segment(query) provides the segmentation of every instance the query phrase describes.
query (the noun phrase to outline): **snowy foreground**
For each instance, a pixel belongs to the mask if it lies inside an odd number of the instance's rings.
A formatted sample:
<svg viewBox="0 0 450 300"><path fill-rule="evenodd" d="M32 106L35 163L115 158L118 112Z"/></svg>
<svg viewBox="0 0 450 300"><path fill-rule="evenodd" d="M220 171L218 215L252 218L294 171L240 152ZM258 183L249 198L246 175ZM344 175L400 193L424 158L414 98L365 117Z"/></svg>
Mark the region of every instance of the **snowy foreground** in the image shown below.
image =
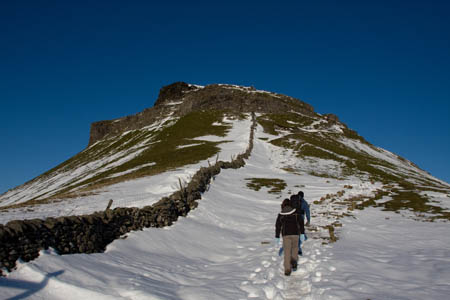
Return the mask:
<svg viewBox="0 0 450 300"><path fill-rule="evenodd" d="M128 234L126 239L117 240L108 246L106 253L59 256L51 251L43 251L37 260L19 265L17 270L0 279L0 299L7 299L193 299L385 299L447 299L450 294L450 237L447 223L428 223L414 221L400 214L385 212L373 208L349 213L347 207L328 200L316 205L311 203L327 194L335 194L351 183L353 189L347 190L342 199L355 195L370 195L380 185L363 182L356 178L345 181L288 173L279 168L290 159L288 154L283 158L274 146L260 140L262 129L258 128L254 150L245 167L237 170L222 170L200 201L199 206L185 218L180 218L173 226L162 229L151 228ZM303 248L304 256L299 259L299 269L289 277L284 276L282 260L274 243L274 224L282 199L301 189L305 192L305 197L311 204L312 224L309 228L309 238ZM256 192L246 187L247 178L281 178L288 184L282 196L267 193L266 187ZM338 220L344 224L338 231L339 241L333 244L322 244L329 232L321 227L335 222L337 216L348 213L355 215Z"/></svg>

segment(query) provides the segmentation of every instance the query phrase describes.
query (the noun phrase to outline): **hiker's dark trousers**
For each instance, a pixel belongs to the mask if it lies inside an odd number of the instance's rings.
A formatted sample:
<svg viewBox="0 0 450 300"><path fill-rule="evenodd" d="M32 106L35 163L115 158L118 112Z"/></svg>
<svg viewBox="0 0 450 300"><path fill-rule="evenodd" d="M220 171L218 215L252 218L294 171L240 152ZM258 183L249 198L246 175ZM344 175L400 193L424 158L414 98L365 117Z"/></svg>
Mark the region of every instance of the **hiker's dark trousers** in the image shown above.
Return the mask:
<svg viewBox="0 0 450 300"><path fill-rule="evenodd" d="M291 266L293 262L297 262L298 258L298 245L299 235L288 235L283 237L284 259L284 266L285 272L291 273Z"/></svg>

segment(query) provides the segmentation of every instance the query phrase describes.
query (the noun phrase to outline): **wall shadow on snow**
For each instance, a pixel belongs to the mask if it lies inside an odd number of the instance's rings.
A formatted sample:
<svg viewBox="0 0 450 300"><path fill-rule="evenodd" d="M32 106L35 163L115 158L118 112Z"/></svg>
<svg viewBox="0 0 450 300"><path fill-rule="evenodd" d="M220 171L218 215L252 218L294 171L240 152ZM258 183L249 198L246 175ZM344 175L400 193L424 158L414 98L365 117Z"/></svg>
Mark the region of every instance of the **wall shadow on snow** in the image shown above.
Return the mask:
<svg viewBox="0 0 450 300"><path fill-rule="evenodd" d="M64 270L60 270L52 273L47 274L44 279L40 282L34 282L22 280L4 278L0 277L0 287L4 286L10 288L24 290L21 294L5 299L8 300L14 300L25 299L42 289L47 285L51 277L56 277L64 273Z"/></svg>

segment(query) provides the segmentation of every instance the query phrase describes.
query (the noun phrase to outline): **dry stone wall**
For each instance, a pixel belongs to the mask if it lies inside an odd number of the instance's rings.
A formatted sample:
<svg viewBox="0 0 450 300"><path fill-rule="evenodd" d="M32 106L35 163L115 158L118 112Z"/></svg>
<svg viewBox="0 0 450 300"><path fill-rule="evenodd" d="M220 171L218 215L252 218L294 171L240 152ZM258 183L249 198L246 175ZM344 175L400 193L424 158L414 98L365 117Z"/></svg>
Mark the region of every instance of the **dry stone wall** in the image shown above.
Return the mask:
<svg viewBox="0 0 450 300"><path fill-rule="evenodd" d="M163 227L172 225L181 216L186 216L190 210L194 209L198 206L198 202L210 183L212 178L220 173L221 169L238 168L245 166L245 159L248 159L253 148L254 133L256 126L256 118L253 112L249 143L246 152L240 154L230 162L218 161L209 167L201 167L186 186L180 186L180 190L150 206L139 208L116 208L81 216L67 216L55 218L10 221L5 225L0 225L0 275L3 275L1 269L11 271L15 268L17 259L27 262L37 258L40 250L54 248L59 254L90 253L103 252L108 244L129 232L151 227Z"/></svg>

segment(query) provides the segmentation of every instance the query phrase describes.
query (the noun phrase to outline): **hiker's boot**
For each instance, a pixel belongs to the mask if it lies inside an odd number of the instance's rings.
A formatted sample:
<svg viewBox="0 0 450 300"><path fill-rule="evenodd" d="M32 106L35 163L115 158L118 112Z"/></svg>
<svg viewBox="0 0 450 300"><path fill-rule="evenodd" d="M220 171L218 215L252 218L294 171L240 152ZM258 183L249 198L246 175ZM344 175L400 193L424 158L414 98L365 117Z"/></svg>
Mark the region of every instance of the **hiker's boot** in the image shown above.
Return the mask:
<svg viewBox="0 0 450 300"><path fill-rule="evenodd" d="M285 275L288 276L292 275L291 274L291 271L289 270L290 271L285 271Z"/></svg>
<svg viewBox="0 0 450 300"><path fill-rule="evenodd" d="M292 270L295 272L297 269L297 263L298 262L294 261L292 263Z"/></svg>

